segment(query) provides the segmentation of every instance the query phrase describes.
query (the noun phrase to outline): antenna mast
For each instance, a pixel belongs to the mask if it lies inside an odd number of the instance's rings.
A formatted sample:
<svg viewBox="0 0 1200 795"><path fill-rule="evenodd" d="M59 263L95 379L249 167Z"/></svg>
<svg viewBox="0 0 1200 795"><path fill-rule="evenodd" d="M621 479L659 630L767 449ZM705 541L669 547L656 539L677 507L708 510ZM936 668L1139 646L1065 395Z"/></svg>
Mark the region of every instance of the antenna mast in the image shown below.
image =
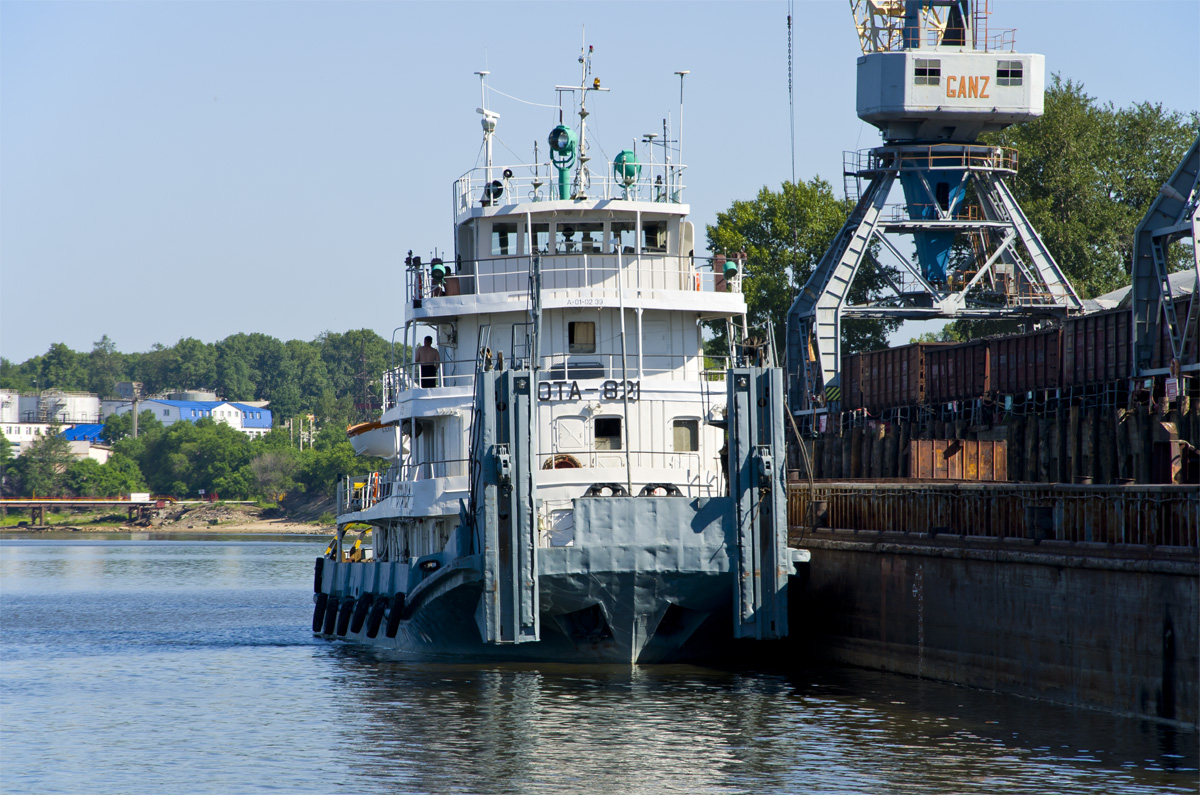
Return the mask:
<svg viewBox="0 0 1200 795"><path fill-rule="evenodd" d="M485 158L485 168L486 184L490 186L492 179L492 137L496 128L496 122L500 118L499 114L487 109L486 90L486 77L491 72L483 70L474 72L480 77L481 85L481 107L477 108L477 112L482 116L481 124L484 134Z"/></svg>

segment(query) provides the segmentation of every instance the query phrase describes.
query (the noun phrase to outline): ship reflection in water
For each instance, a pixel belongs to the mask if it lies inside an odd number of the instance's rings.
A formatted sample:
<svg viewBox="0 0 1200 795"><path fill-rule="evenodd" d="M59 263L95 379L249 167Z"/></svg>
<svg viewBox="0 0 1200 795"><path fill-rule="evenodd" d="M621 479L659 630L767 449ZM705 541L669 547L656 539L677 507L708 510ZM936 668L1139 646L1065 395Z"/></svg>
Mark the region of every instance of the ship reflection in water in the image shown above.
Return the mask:
<svg viewBox="0 0 1200 795"><path fill-rule="evenodd" d="M896 676L862 671L809 670L790 675L681 666L419 665L384 661L363 650L338 648L343 712L332 722L339 745L347 749L346 767L351 789L394 792L613 793L819 792L824 793L1030 793L1195 792L1196 736L1141 722Z"/></svg>

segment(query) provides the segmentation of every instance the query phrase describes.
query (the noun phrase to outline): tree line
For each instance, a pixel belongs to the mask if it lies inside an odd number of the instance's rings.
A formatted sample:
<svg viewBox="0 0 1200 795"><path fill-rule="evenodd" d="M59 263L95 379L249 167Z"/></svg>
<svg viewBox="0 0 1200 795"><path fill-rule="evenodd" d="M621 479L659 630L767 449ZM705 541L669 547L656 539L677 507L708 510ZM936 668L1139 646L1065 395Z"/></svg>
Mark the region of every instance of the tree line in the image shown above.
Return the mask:
<svg viewBox="0 0 1200 795"><path fill-rule="evenodd" d="M360 329L343 333L325 332L310 342L295 340L284 342L263 333L237 333L213 344L187 337L168 347L157 343L149 352L121 353L106 334L87 352L78 352L61 343L52 344L46 353L17 364L0 358L0 387L29 394L50 388L97 393L103 399L117 398L116 384L125 381L142 382L145 395L178 390L207 389L230 401L268 401L277 422L305 413L330 421L349 422L379 403L379 380L389 363L390 343L372 330Z"/></svg>
<svg viewBox="0 0 1200 795"><path fill-rule="evenodd" d="M279 428L254 439L228 425L208 418L165 426L148 409L139 414L139 435L135 438L130 434L132 422L128 414L111 416L105 423L104 438L111 446L111 455L103 466L92 458L74 459L68 440L56 433L45 434L13 461L7 441L0 432L0 475L5 496L84 497L112 497L146 490L156 495L195 499L202 492L228 499L280 502L287 494L333 497L339 477L383 468L382 459L357 458L341 424L328 423L316 433L309 447L299 450L289 429Z"/></svg>
<svg viewBox="0 0 1200 795"><path fill-rule="evenodd" d="M267 400L277 427L256 440L229 426L206 418L165 427L150 411L139 412L139 437L131 437L132 417L126 413L107 418L102 438L113 447L109 460L102 465L92 459L73 459L68 442L56 433L43 436L14 461L8 441L0 433L0 484L6 496L54 496L109 497L145 490L161 496L195 497L201 489L228 499L258 499L275 503L287 492L331 496L339 476L382 467L383 461L357 459L344 433L349 423L379 416L379 379L390 364L390 343L369 329L341 333L325 332L312 341L282 341L262 333L236 334L212 344L188 337L171 346L156 345L145 353L121 353L105 334L88 353L75 352L63 343L52 344L47 352L18 364L0 358L0 387L28 394L47 389L94 392L104 399L117 398L116 383L140 380L147 395L176 390L210 389L227 401ZM289 419L313 414L319 429L302 450Z"/></svg>

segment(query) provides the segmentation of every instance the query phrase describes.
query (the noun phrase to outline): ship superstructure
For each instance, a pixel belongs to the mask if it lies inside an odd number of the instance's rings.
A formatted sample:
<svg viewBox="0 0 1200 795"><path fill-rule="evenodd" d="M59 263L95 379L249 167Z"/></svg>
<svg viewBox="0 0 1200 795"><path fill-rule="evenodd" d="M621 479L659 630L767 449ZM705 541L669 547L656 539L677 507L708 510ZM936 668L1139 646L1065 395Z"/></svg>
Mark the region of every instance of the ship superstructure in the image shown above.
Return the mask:
<svg viewBox="0 0 1200 795"><path fill-rule="evenodd" d="M672 163L667 140L662 164L642 164L633 150L623 150L603 169L592 168L587 138L588 94L602 89L590 75L590 48L581 55L582 83L557 90L577 92L578 127L561 123L549 133L550 163L493 164L491 141L500 115L481 106L485 163L453 182L454 255L406 260L406 323L394 349L398 359L383 378L383 412L379 420L350 429L357 450L390 459L388 470L346 479L339 489L338 540L318 563L313 630L423 656L648 662L703 654L730 637L777 638L787 634L786 581L808 554L786 547L784 383L771 351L749 340L738 255L698 257L679 163ZM725 328L726 356L705 355L704 322ZM370 526L370 552L348 543L347 528Z"/></svg>

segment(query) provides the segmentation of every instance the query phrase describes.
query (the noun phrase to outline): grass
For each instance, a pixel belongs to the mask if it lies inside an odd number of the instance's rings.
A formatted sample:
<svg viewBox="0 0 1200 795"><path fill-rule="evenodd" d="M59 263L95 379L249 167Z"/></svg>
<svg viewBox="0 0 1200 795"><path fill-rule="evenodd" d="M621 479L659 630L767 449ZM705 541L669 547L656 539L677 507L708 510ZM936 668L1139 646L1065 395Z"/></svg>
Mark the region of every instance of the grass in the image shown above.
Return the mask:
<svg viewBox="0 0 1200 795"><path fill-rule="evenodd" d="M127 517L123 514L116 514L100 512L46 511L46 525L86 525L102 527L107 526L119 526L127 523ZM30 511L17 509L7 509L4 516L0 516L0 527L17 527L21 522L32 523Z"/></svg>

